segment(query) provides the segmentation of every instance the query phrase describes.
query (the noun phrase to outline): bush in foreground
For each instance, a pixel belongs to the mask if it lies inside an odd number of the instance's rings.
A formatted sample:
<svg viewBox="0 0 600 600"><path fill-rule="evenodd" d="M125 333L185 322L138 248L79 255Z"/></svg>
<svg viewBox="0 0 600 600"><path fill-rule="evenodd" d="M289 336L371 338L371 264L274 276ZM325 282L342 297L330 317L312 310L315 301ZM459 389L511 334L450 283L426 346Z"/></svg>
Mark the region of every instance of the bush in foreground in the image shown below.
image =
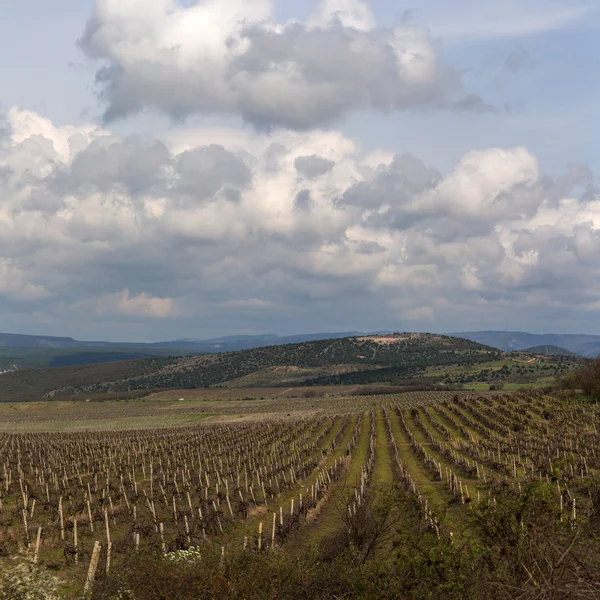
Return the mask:
<svg viewBox="0 0 600 600"><path fill-rule="evenodd" d="M59 583L58 578L44 571L39 569L30 561L24 561L4 569L0 573L0 600L58 600L57 590Z"/></svg>
<svg viewBox="0 0 600 600"><path fill-rule="evenodd" d="M250 552L240 551L222 556L220 550L209 545L174 559L157 554L132 555L119 572L97 582L93 597L102 600L198 600L218 598L225 600L243 598L248 600L403 599L441 599L482 600L504 598L591 600L600 596L600 520L591 518L573 527L568 518L560 522L556 488L552 483L534 483L524 489L521 496L502 484L492 490L495 501L474 507L461 535L436 537L418 516L415 504L405 497L396 498L396 508L402 513L393 534L372 552L365 552L373 540L368 531L355 539L327 539L322 545L295 552L285 549ZM365 516L362 528L379 527L375 513ZM589 490L589 494L600 507L600 490Z"/></svg>

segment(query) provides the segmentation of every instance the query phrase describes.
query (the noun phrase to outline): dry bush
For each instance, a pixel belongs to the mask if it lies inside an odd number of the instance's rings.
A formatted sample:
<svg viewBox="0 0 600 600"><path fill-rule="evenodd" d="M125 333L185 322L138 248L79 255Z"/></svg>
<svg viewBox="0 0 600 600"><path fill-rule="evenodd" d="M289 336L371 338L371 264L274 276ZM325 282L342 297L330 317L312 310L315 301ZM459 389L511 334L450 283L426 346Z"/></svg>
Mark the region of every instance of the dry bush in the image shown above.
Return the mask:
<svg viewBox="0 0 600 600"><path fill-rule="evenodd" d="M582 368L574 372L564 375L559 382L559 386L562 390L569 391L575 394L577 390L581 390L585 395L596 399L600 398L600 357L595 359L587 361Z"/></svg>

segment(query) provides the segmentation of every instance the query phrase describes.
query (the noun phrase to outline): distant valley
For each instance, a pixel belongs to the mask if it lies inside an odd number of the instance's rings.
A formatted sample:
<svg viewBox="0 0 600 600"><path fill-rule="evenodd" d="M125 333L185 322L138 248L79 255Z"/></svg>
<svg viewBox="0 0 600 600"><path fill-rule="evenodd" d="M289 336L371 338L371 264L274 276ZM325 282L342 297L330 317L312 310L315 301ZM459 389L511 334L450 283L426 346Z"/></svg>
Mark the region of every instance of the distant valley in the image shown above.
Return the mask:
<svg viewBox="0 0 600 600"><path fill-rule="evenodd" d="M514 351L546 346L558 347L581 356L593 358L600 354L600 335L572 334L533 334L525 332L511 331L476 331L472 332L459 332L447 334L460 337L479 343L491 346L504 351Z"/></svg>

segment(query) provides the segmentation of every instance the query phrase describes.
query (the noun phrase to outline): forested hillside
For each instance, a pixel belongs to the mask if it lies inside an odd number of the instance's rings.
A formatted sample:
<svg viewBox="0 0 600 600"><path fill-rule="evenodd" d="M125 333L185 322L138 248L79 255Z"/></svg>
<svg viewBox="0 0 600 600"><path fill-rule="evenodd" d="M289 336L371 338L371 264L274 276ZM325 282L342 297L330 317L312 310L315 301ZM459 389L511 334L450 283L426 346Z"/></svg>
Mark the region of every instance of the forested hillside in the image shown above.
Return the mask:
<svg viewBox="0 0 600 600"><path fill-rule="evenodd" d="M0 380L0 401L23 401L49 397L122 391L202 387L223 383L269 367L288 365L309 368L336 365L363 365L371 372L373 365L384 367L381 372L391 368L397 373L417 373L433 365L470 364L497 360L499 351L467 340L431 334L392 334L388 335L323 340L278 346L271 346L235 352L179 358L172 357L36 371L28 370L5 374Z"/></svg>

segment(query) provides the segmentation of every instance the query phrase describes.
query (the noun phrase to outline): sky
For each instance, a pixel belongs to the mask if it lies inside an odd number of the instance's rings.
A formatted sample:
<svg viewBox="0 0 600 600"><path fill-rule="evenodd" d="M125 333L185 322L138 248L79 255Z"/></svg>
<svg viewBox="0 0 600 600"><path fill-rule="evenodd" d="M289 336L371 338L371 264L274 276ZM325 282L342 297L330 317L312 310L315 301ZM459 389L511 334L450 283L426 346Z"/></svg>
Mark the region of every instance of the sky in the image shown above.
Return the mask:
<svg viewBox="0 0 600 600"><path fill-rule="evenodd" d="M402 2L387 0L64 0L0 2L0 270L0 331L123 341L148 341L260 333L286 334L344 330L451 331L491 329L600 334L600 119L600 4L594 0L425 0Z"/></svg>

